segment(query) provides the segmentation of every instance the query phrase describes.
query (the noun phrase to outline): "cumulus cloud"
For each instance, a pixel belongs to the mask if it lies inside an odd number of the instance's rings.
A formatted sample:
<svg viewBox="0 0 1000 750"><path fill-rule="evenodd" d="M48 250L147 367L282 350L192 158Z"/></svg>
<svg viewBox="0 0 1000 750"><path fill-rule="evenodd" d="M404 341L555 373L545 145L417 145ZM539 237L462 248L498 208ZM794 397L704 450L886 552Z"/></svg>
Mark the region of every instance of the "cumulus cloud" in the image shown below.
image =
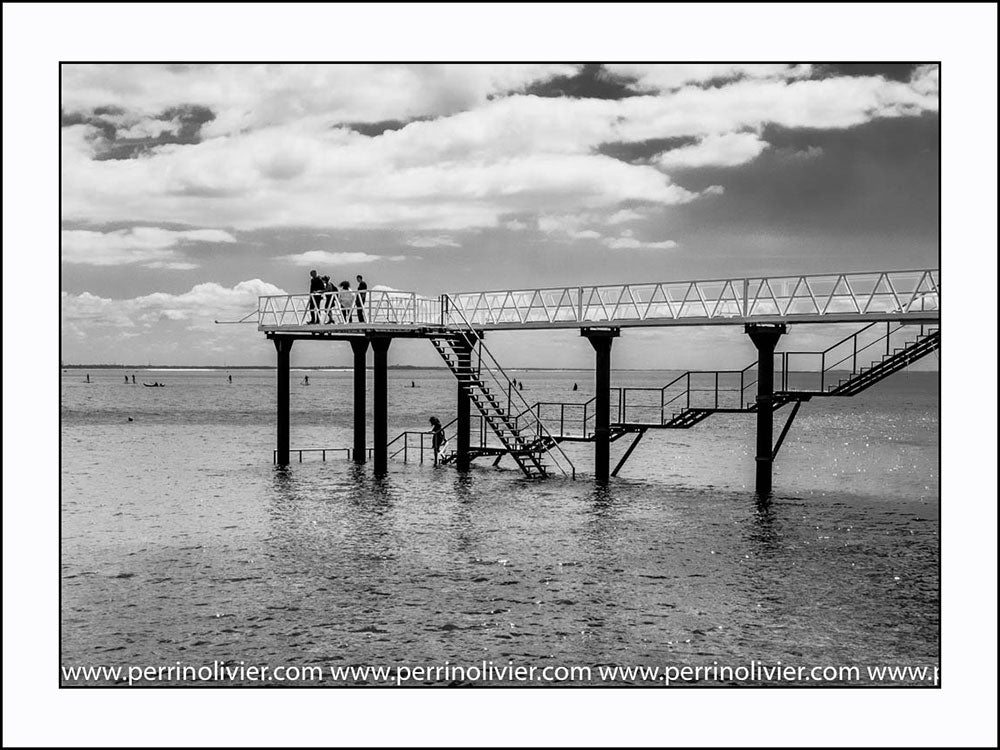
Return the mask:
<svg viewBox="0 0 1000 750"><path fill-rule="evenodd" d="M811 65L769 64L752 63L747 64L723 63L721 64L612 64L607 66L610 71L619 76L636 80L635 87L640 90L669 91L688 85L706 84L712 82L745 78L758 79L795 79L808 77L811 71Z"/></svg>
<svg viewBox="0 0 1000 750"><path fill-rule="evenodd" d="M617 237L605 237L601 242L610 249L671 249L679 246L676 242L671 240L659 241L643 241L636 238L631 230L625 230Z"/></svg>
<svg viewBox="0 0 1000 750"><path fill-rule="evenodd" d="M398 262L412 258L416 259L420 256L413 256L399 255L391 256L375 255L362 252L337 252L313 250L301 253L279 256L277 260L299 266L308 266L328 264L363 264L384 261Z"/></svg>
<svg viewBox="0 0 1000 750"><path fill-rule="evenodd" d="M732 167L744 164L754 159L767 148L768 144L756 133L727 133L706 136L694 144L673 149L656 156L655 163L660 167L668 170L672 169L704 167Z"/></svg>
<svg viewBox="0 0 1000 750"><path fill-rule="evenodd" d="M154 227L136 227L106 232L87 230L62 230L61 235L61 259L67 263L106 266L141 264L154 268L182 270L196 268L197 264L182 259L176 249L181 246L197 243L235 243L236 239L228 232L216 229L170 230Z"/></svg>
<svg viewBox="0 0 1000 750"><path fill-rule="evenodd" d="M434 65L342 64L324 65L316 64L102 65L74 64L62 66L62 107L69 112L86 112L113 107L151 117L171 108L194 104L211 109L217 116L203 131L209 136L221 136L257 128L292 123L309 123L323 128L340 123L400 120L450 114L482 104L490 97L522 90L533 82L575 73L578 66L562 64L448 64Z"/></svg>
<svg viewBox="0 0 1000 750"><path fill-rule="evenodd" d="M210 108L216 117L202 126L201 143L153 145L138 158L102 160L107 134L87 122L63 128L63 211L65 220L92 222L134 221L250 229L297 226L318 229L383 229L445 233L504 226L511 216L623 210L623 206L664 206L685 204L703 195L675 183L667 172L683 167L740 165L768 147L759 135L769 123L788 128L849 128L878 118L907 116L937 109L937 68L918 68L910 81L891 81L878 76L810 78L808 66L648 66L612 69L640 81L646 94L618 100L510 95L534 81L575 70L564 66L514 66L384 66L356 69L345 66L113 66L72 68L63 78L66 109L115 105L127 110L123 117L155 116L168 107L192 104ZM690 138L694 144L664 153L656 164L622 162L598 151L603 144L635 143L668 138ZM424 118L371 137L341 124L352 120Z"/></svg>
<svg viewBox="0 0 1000 750"><path fill-rule="evenodd" d="M237 318L256 308L259 296L287 294L282 289L258 278L237 283L232 287L226 287L212 281L196 285L186 292L178 294L160 292L128 299L105 298L86 292L79 294L61 293L61 313L64 332L70 327L85 324L88 329L149 327L163 320L184 322L195 328L211 327L215 319Z"/></svg>
<svg viewBox="0 0 1000 750"><path fill-rule="evenodd" d="M421 248L448 247L461 247L461 243L457 241L453 237L445 235L436 235L438 236L415 237L408 239L406 244L412 247Z"/></svg>

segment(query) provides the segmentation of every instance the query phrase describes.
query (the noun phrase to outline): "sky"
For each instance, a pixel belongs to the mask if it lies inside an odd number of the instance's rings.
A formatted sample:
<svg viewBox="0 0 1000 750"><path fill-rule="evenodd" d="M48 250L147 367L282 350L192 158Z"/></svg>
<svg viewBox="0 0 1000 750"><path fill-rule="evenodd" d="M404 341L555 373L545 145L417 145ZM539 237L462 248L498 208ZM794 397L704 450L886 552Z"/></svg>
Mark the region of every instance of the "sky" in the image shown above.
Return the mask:
<svg viewBox="0 0 1000 750"><path fill-rule="evenodd" d="M215 325L254 310L258 294L305 293L312 267L340 281L363 273L370 285L428 294L487 289L937 267L939 248L939 72L934 64L696 64L288 65L61 65L61 267L63 363L273 365L274 349L252 325ZM713 328L625 330L615 345L615 367L663 368L744 366L754 355L738 327ZM504 366L590 367L594 353L576 331L489 333L487 342ZM301 344L293 349L293 364L347 365L349 346ZM844 334L842 329L798 325L785 340L793 350L817 347ZM397 341L389 356L397 364L441 364L426 341Z"/></svg>

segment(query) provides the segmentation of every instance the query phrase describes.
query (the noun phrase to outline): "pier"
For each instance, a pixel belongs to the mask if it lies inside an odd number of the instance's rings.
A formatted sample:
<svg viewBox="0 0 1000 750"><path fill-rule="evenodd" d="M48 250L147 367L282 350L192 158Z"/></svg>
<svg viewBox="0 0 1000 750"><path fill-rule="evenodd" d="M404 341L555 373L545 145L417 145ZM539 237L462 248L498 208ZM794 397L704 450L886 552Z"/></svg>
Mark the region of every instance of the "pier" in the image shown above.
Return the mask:
<svg viewBox="0 0 1000 750"><path fill-rule="evenodd" d="M310 322L323 305L322 294L260 296L257 310L250 315L277 351L277 435L274 462L289 465L289 354L295 341L350 342L354 356L354 439L350 457L360 464L371 458L376 475L387 473L389 458L430 457L429 434L408 431L388 440L387 357L394 338L426 338L456 378L456 417L444 427L455 430L455 449L441 459L466 472L475 458L491 457L495 465L508 455L527 477L576 476L576 470L560 444L577 440L594 444L593 477L602 483L617 475L647 431L658 429L690 429L713 414L756 413L755 488L761 496L771 493L773 464L803 402L813 399L855 395L940 348L939 270L932 269L466 292L430 296L398 291L356 291L352 308L333 307L335 318ZM631 327L740 326L758 351L758 358L740 370L688 371L659 388L616 388L611 385L613 343ZM526 402L484 342L489 331L578 329L594 352L595 396L585 402ZM825 325L855 323L858 330L821 351L777 350L796 325ZM369 345L373 351L373 445L366 446L366 358ZM615 467L610 467L610 444L628 435L633 440ZM788 405L788 414L775 442L774 415ZM803 371L811 373L808 384L794 382Z"/></svg>

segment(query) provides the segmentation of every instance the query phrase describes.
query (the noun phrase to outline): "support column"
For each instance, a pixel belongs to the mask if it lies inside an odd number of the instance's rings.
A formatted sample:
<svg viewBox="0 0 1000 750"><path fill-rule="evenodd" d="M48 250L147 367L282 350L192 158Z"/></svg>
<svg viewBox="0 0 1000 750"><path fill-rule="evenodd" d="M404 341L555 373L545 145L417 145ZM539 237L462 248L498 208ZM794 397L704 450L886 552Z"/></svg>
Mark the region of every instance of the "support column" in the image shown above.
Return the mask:
<svg viewBox="0 0 1000 750"><path fill-rule="evenodd" d="M354 383L354 438L353 459L356 464L364 464L366 460L366 358L369 345L368 338L351 340L354 359L353 379Z"/></svg>
<svg viewBox="0 0 1000 750"><path fill-rule="evenodd" d="M779 339L787 330L785 324L746 324L745 331L749 336L757 349L758 355L757 407L756 464L755 488L759 496L763 497L771 494L772 484L773 452L773 411L774 351Z"/></svg>
<svg viewBox="0 0 1000 750"><path fill-rule="evenodd" d="M470 422L471 394L470 381L472 374L471 362L472 348L463 338L463 343L454 343L453 348L457 356L457 391L456 414L456 467L458 471L467 471L471 468L470 445L470 434L471 426Z"/></svg>
<svg viewBox="0 0 1000 750"><path fill-rule="evenodd" d="M610 474L610 424L611 350L613 339L620 335L620 328L610 329L581 329L581 335L587 337L595 351L595 386L594 475L597 482L607 482Z"/></svg>
<svg viewBox="0 0 1000 750"><path fill-rule="evenodd" d="M273 338L273 342L277 352L277 425L276 464L280 466L286 466L290 463L289 459L290 447L289 389L290 367L290 351L293 343L292 339Z"/></svg>
<svg viewBox="0 0 1000 750"><path fill-rule="evenodd" d="M387 444L388 440L387 419L388 412L387 393L387 353L392 337L373 337L371 341L373 350L373 367L374 371L373 382L373 415L374 419L373 434L373 440L374 448L373 453L374 471L375 475L384 475L387 471Z"/></svg>

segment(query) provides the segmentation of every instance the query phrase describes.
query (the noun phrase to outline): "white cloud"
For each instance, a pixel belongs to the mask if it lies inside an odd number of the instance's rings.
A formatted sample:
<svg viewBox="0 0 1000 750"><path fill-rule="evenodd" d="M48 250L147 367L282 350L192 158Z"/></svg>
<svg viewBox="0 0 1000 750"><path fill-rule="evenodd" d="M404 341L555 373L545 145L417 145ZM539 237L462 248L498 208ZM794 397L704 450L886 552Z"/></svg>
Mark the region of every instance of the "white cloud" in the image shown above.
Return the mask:
<svg viewBox="0 0 1000 750"><path fill-rule="evenodd" d="M212 282L202 283L181 294L157 293L121 300L100 297L86 292L74 295L62 292L61 309L64 332L70 327L85 324L87 329L93 331L103 328L122 328L149 327L162 320L183 321L196 328L210 328L216 319L235 319L257 308L258 296L286 294L282 289L259 279L253 279L228 287Z"/></svg>
<svg viewBox="0 0 1000 750"><path fill-rule="evenodd" d="M220 136L277 124L309 122L323 128L338 123L407 120L418 117L446 115L483 104L489 97L522 90L532 82L575 73L577 66L561 64L475 64L411 65L391 64L195 65L62 65L62 108L68 112L92 112L97 108L117 107L151 117L176 106L195 105L207 107L217 115L204 129L208 136Z"/></svg>
<svg viewBox="0 0 1000 750"><path fill-rule="evenodd" d="M503 228L513 231L522 231L528 229L530 225L527 222L516 219L512 219L502 223Z"/></svg>
<svg viewBox="0 0 1000 750"><path fill-rule="evenodd" d="M603 244L612 249L670 249L678 246L677 242L670 240L665 241L649 242L641 241L633 237L619 236L621 237L608 237L603 240Z"/></svg>
<svg viewBox="0 0 1000 750"><path fill-rule="evenodd" d="M445 235L437 235L439 236L418 237L414 237L407 240L406 244L412 247L421 248L448 247L461 247L461 244L452 237Z"/></svg>
<svg viewBox="0 0 1000 750"><path fill-rule="evenodd" d="M134 221L252 229L290 227L448 232L502 226L511 216L621 210L623 205L679 205L699 198L663 174L671 162L740 164L767 146L757 135L767 123L792 128L847 128L881 117L900 117L937 109L937 68L919 69L908 83L876 77L805 78L806 69L756 66L720 76L719 71L650 71L691 81L733 79L721 86L672 88L660 80L654 94L611 100L496 95L553 74L558 69L514 66L343 68L221 66L132 70L132 66L111 66L96 72L90 68L64 75L64 108L116 105L151 114L178 103L203 103L217 113L200 144L156 146L141 158L96 160L103 146L100 131L88 124L63 128L63 218L91 222ZM660 167L622 162L598 152L600 144L673 137L697 138L697 145L667 153ZM339 121L435 116L373 138L333 125Z"/></svg>
<svg viewBox="0 0 1000 750"><path fill-rule="evenodd" d="M753 160L769 146L757 133L726 133L706 136L694 144L677 148L662 153L656 157L655 162L661 167L667 170L681 168L704 167L731 167L741 165Z"/></svg>
<svg viewBox="0 0 1000 750"><path fill-rule="evenodd" d="M811 73L811 65L723 63L719 64L611 64L607 66L610 71L620 76L636 79L636 86L639 90L670 91L687 85L708 83L714 81L746 78L757 79L796 79L806 77Z"/></svg>
<svg viewBox="0 0 1000 750"><path fill-rule="evenodd" d="M62 230L61 235L61 260L66 263L108 266L141 263L149 267L182 270L199 267L195 264L181 259L175 248L194 243L235 243L237 239L227 232L215 229L205 229L176 231L152 227L134 227L134 228L103 232L88 230Z"/></svg>
<svg viewBox="0 0 1000 750"><path fill-rule="evenodd" d="M638 220L646 218L648 214L632 209L622 209L612 214L605 219L605 223L614 225Z"/></svg>
<svg viewBox="0 0 1000 750"><path fill-rule="evenodd" d="M297 266L309 266L327 264L363 264L384 261L390 261L395 262L418 258L418 256L408 256L402 255L390 256L374 255L362 252L335 252L314 250L296 254L280 256L276 259Z"/></svg>

